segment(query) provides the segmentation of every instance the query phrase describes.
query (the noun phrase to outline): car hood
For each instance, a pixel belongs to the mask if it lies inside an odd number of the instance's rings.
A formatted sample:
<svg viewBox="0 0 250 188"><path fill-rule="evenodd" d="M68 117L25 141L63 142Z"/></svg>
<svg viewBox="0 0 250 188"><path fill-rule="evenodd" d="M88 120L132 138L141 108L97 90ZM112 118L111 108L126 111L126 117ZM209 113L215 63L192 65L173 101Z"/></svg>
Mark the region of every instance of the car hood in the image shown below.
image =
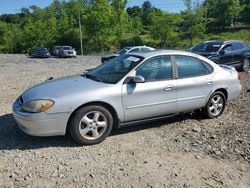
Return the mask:
<svg viewBox="0 0 250 188"><path fill-rule="evenodd" d="M120 56L120 54L114 53L110 54L106 54L101 56L101 58L105 58L116 57Z"/></svg>
<svg viewBox="0 0 250 188"><path fill-rule="evenodd" d="M25 91L22 95L23 102L24 102L37 99L54 99L66 96L73 96L74 94L84 92L84 93L103 88L103 87L107 87L110 85L108 84L102 83L91 80L80 75L74 75L76 76L71 76L62 78L49 80L34 86Z"/></svg>

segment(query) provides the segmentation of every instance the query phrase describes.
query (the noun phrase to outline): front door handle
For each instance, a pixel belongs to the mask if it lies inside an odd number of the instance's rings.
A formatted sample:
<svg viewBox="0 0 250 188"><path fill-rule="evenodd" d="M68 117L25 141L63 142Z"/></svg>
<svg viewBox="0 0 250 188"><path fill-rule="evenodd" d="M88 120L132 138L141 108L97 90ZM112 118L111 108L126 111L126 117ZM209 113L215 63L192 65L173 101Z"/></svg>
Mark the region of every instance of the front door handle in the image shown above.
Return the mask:
<svg viewBox="0 0 250 188"><path fill-rule="evenodd" d="M164 88L164 91L170 91L175 87L171 86L167 86L169 87Z"/></svg>
<svg viewBox="0 0 250 188"><path fill-rule="evenodd" d="M211 85L212 83L212 81L208 81L204 83L207 85Z"/></svg>

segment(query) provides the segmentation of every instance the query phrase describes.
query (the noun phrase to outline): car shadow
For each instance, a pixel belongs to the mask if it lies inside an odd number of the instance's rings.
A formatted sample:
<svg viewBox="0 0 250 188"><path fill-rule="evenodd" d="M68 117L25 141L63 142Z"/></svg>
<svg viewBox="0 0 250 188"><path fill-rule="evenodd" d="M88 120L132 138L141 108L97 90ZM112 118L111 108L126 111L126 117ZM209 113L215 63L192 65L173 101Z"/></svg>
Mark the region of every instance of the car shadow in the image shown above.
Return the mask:
<svg viewBox="0 0 250 188"><path fill-rule="evenodd" d="M83 147L76 144L72 139L68 133L66 136L42 137L38 137L30 136L21 131L17 125L14 119L12 114L6 114L1 116L0 117L0 150L13 150L17 149L22 150L27 150L43 148L52 147ZM153 128L170 125L170 124L188 119L202 119L202 117L191 115L185 114L181 114L183 115L179 115L159 121L156 121L152 123L142 124L138 125L128 126L113 130L110 136L116 136L121 134L125 134L130 132L134 132L147 129Z"/></svg>

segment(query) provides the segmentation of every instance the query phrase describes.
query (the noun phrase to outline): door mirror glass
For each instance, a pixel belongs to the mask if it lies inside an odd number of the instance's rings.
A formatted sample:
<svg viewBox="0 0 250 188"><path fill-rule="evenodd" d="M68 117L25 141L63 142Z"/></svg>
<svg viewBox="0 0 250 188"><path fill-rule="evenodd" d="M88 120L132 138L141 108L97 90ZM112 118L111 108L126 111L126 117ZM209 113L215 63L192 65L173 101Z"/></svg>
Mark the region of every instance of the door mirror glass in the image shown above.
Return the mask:
<svg viewBox="0 0 250 188"><path fill-rule="evenodd" d="M133 77L132 80L133 83L144 83L145 81L144 77L140 75L137 75Z"/></svg>

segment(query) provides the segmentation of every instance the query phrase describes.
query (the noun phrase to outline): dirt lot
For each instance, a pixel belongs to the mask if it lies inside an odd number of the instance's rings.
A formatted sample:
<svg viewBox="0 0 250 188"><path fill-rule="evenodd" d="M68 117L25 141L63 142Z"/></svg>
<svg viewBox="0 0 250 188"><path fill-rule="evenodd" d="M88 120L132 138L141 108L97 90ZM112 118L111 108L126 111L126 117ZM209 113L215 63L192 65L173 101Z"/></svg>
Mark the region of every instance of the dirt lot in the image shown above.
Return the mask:
<svg viewBox="0 0 250 188"><path fill-rule="evenodd" d="M242 73L241 80L244 89L240 97L236 100L229 102L225 112L220 118L209 120L203 119L197 115L179 115L162 122L132 127L128 127L113 131L112 135L105 141L99 145L83 147L77 146L69 136L63 137L53 137L41 138L29 136L20 131L13 119L11 112L12 103L27 87L45 80L51 76L56 77L80 73L89 68L98 65L101 59L92 56L78 57L74 59L31 59L21 55L0 55L0 83L1 87L0 102L0 187L185 187L250 187L250 92L246 92L250 85L250 73Z"/></svg>

